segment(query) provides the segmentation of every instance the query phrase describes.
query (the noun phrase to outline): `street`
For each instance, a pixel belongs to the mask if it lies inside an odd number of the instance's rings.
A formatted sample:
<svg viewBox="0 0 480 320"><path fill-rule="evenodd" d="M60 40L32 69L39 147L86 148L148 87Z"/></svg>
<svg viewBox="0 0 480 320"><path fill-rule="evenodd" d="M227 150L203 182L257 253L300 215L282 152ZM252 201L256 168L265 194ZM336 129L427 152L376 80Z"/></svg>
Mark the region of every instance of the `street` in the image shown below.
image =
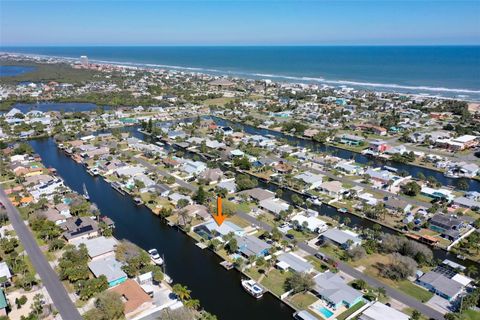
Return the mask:
<svg viewBox="0 0 480 320"><path fill-rule="evenodd" d="M20 214L16 207L14 207L1 187L0 188L0 202L4 205L8 215L9 220L26 251L27 254L36 271L40 277L43 284L46 288L56 308L64 320L78 320L83 319L73 303L70 299L64 287L55 271L50 266L35 240L30 230L21 219Z"/></svg>

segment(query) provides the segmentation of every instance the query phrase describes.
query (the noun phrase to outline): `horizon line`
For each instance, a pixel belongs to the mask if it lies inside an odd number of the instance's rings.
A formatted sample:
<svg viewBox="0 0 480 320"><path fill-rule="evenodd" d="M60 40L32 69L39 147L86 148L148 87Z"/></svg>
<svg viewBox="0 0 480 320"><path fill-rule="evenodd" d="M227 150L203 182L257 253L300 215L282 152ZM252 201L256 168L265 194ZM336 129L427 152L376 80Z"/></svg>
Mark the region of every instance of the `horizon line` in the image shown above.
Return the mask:
<svg viewBox="0 0 480 320"><path fill-rule="evenodd" d="M471 44L105 44L107 45L99 44L24 44L20 45L10 44L6 45L0 44L0 50L3 48L23 48L46 47L73 47L71 48L80 47L452 47L469 46L471 47L480 46L480 43L473 43Z"/></svg>

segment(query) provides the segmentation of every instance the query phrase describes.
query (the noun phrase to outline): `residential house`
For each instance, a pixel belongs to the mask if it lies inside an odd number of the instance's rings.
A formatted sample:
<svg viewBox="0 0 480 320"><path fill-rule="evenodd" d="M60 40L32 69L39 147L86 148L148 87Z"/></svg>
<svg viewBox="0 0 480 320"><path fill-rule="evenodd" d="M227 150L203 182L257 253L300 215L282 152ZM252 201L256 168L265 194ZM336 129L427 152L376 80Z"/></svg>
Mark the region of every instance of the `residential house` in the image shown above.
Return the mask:
<svg viewBox="0 0 480 320"><path fill-rule="evenodd" d="M277 256L277 261L276 265L278 269L285 270L292 270L299 273L311 273L315 271L313 265L305 259L293 253L283 253Z"/></svg>
<svg viewBox="0 0 480 320"><path fill-rule="evenodd" d="M85 239L94 237L98 236L98 223L89 217L71 217L64 223L60 225L64 231L63 236L69 243L77 239Z"/></svg>
<svg viewBox="0 0 480 320"><path fill-rule="evenodd" d="M110 291L115 292L121 296L124 306L124 313L127 318L132 318L133 316L153 307L152 299L142 288L137 282L131 279L129 279L124 282L110 289Z"/></svg>
<svg viewBox="0 0 480 320"><path fill-rule="evenodd" d="M336 136L335 140L343 144L349 145L352 146L359 146L363 144L365 140L365 138L359 136L348 134L341 134L343 135Z"/></svg>
<svg viewBox="0 0 480 320"><path fill-rule="evenodd" d="M205 222L198 225L193 228L193 231L205 238L210 239L227 235L227 234L232 233L238 236L242 236L246 233L244 229L229 221L226 221L219 226L215 221L212 220Z"/></svg>
<svg viewBox="0 0 480 320"><path fill-rule="evenodd" d="M86 246L90 259L93 260L106 258L106 257L115 255L115 250L118 244L118 242L115 238L111 237L107 238L103 236L89 239L82 239L74 240L72 243L79 247L82 243Z"/></svg>
<svg viewBox="0 0 480 320"><path fill-rule="evenodd" d="M398 198L392 197L388 197L388 199L384 202L385 208L389 209L390 210L406 213L410 211L412 207L412 205L406 201Z"/></svg>
<svg viewBox="0 0 480 320"><path fill-rule="evenodd" d="M302 181L307 185L307 189L315 189L319 187L322 183L323 175L317 174L312 173L312 172L307 171L302 173L295 176L295 178Z"/></svg>
<svg viewBox="0 0 480 320"><path fill-rule="evenodd" d="M199 161L188 160L183 163L182 168L183 171L190 175L198 175L208 168L207 167L206 164L200 161Z"/></svg>
<svg viewBox="0 0 480 320"><path fill-rule="evenodd" d="M102 275L106 276L108 283L110 287L123 283L127 280L127 275L122 269L122 264L113 257L103 257L105 258L100 258L92 261L88 263L88 266L91 271L97 278Z"/></svg>
<svg viewBox="0 0 480 320"><path fill-rule="evenodd" d="M315 283L313 290L317 295L332 305L335 310L343 306L349 308L362 301L363 294L357 290L348 285L340 275L329 271L319 274L313 278Z"/></svg>
<svg viewBox="0 0 480 320"><path fill-rule="evenodd" d="M0 285L4 286L10 284L12 277L11 271L10 270L6 262L1 262L0 265Z"/></svg>
<svg viewBox="0 0 480 320"><path fill-rule="evenodd" d="M302 214L298 214L291 218L292 223L293 222L297 222L296 223L303 228L307 228L311 232L320 233L325 232L328 228L327 224L322 220L318 219L317 217L311 216L306 216Z"/></svg>
<svg viewBox="0 0 480 320"><path fill-rule="evenodd" d="M237 242L238 248L238 252L247 258L252 256L257 257L263 257L267 255L271 246L264 241L254 236L248 235L242 236L234 236Z"/></svg>
<svg viewBox="0 0 480 320"><path fill-rule="evenodd" d="M431 271L426 273L416 280L416 283L424 287L438 295L448 300L448 301L452 301L463 291L464 287L461 283L449 278L442 274L435 271Z"/></svg>
<svg viewBox="0 0 480 320"><path fill-rule="evenodd" d="M336 245L344 249L347 249L353 246L361 245L361 240L359 236L355 233L347 230L342 230L335 228L330 229L319 235L319 239L321 243L331 243Z"/></svg>
<svg viewBox="0 0 480 320"><path fill-rule="evenodd" d="M256 201L261 201L274 198L275 197L275 193L271 191L265 189L257 188L252 188L254 189L250 189L242 191L237 194L242 195L246 195L250 198Z"/></svg>
<svg viewBox="0 0 480 320"><path fill-rule="evenodd" d="M219 181L223 178L223 172L222 170L218 168L213 168L215 169L208 169L199 174L199 179L201 179L206 181L210 184L213 184L218 182Z"/></svg>
<svg viewBox="0 0 480 320"><path fill-rule="evenodd" d="M334 181L328 181L321 183L318 189L323 192L330 196L337 197L339 196L345 191L343 187L341 182L333 180Z"/></svg>
<svg viewBox="0 0 480 320"><path fill-rule="evenodd" d="M269 198L267 199L261 200L259 203L259 207L260 207L270 212L278 215L279 214L283 211L287 211L289 208L289 204L286 202L280 199L274 198Z"/></svg>
<svg viewBox="0 0 480 320"><path fill-rule="evenodd" d="M358 319L361 320L385 320L387 314L388 316L388 320L411 320L410 316L399 311L378 301L376 301L362 313Z"/></svg>
<svg viewBox="0 0 480 320"><path fill-rule="evenodd" d="M374 140L369 142L369 150L376 153L383 153L389 149L389 146L385 141L381 140Z"/></svg>
<svg viewBox="0 0 480 320"><path fill-rule="evenodd" d="M0 316L5 317L7 316L8 302L8 301L6 298L5 293L3 288L0 288Z"/></svg>

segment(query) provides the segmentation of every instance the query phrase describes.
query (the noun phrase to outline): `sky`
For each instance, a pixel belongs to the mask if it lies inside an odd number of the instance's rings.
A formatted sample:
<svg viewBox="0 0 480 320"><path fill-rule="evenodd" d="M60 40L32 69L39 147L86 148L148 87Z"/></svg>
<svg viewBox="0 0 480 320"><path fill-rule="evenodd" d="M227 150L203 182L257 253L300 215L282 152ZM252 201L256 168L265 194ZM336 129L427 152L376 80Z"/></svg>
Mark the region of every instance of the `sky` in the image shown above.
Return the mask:
<svg viewBox="0 0 480 320"><path fill-rule="evenodd" d="M193 1L175 1L153 0L147 1L109 0L99 1L79 0L35 1L13 0L0 0L0 46L151 45L427 45L480 44L480 0L465 1L385 0L370 1L322 0L303 1L299 0L230 1L226 0L212 1L201 0Z"/></svg>

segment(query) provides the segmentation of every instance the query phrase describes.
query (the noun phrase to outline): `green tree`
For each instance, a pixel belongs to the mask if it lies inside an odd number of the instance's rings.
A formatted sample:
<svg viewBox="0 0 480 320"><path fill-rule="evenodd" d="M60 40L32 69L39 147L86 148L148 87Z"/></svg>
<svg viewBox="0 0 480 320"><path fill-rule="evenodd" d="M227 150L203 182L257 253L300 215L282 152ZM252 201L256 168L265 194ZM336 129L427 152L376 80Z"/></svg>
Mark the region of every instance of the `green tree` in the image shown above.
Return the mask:
<svg viewBox="0 0 480 320"><path fill-rule="evenodd" d="M124 318L124 305L119 294L115 292L110 291L106 291L98 295L97 299L94 304L95 308L85 313L83 316L85 320L118 320Z"/></svg>
<svg viewBox="0 0 480 320"><path fill-rule="evenodd" d="M187 301L190 299L191 295L191 289L190 291L187 287L180 284L175 284L172 288L173 293L183 302Z"/></svg>
<svg viewBox="0 0 480 320"><path fill-rule="evenodd" d="M311 274L294 272L293 275L287 278L284 284L285 289L288 291L292 290L294 294L295 293L306 292L312 289L314 285L313 275Z"/></svg>

